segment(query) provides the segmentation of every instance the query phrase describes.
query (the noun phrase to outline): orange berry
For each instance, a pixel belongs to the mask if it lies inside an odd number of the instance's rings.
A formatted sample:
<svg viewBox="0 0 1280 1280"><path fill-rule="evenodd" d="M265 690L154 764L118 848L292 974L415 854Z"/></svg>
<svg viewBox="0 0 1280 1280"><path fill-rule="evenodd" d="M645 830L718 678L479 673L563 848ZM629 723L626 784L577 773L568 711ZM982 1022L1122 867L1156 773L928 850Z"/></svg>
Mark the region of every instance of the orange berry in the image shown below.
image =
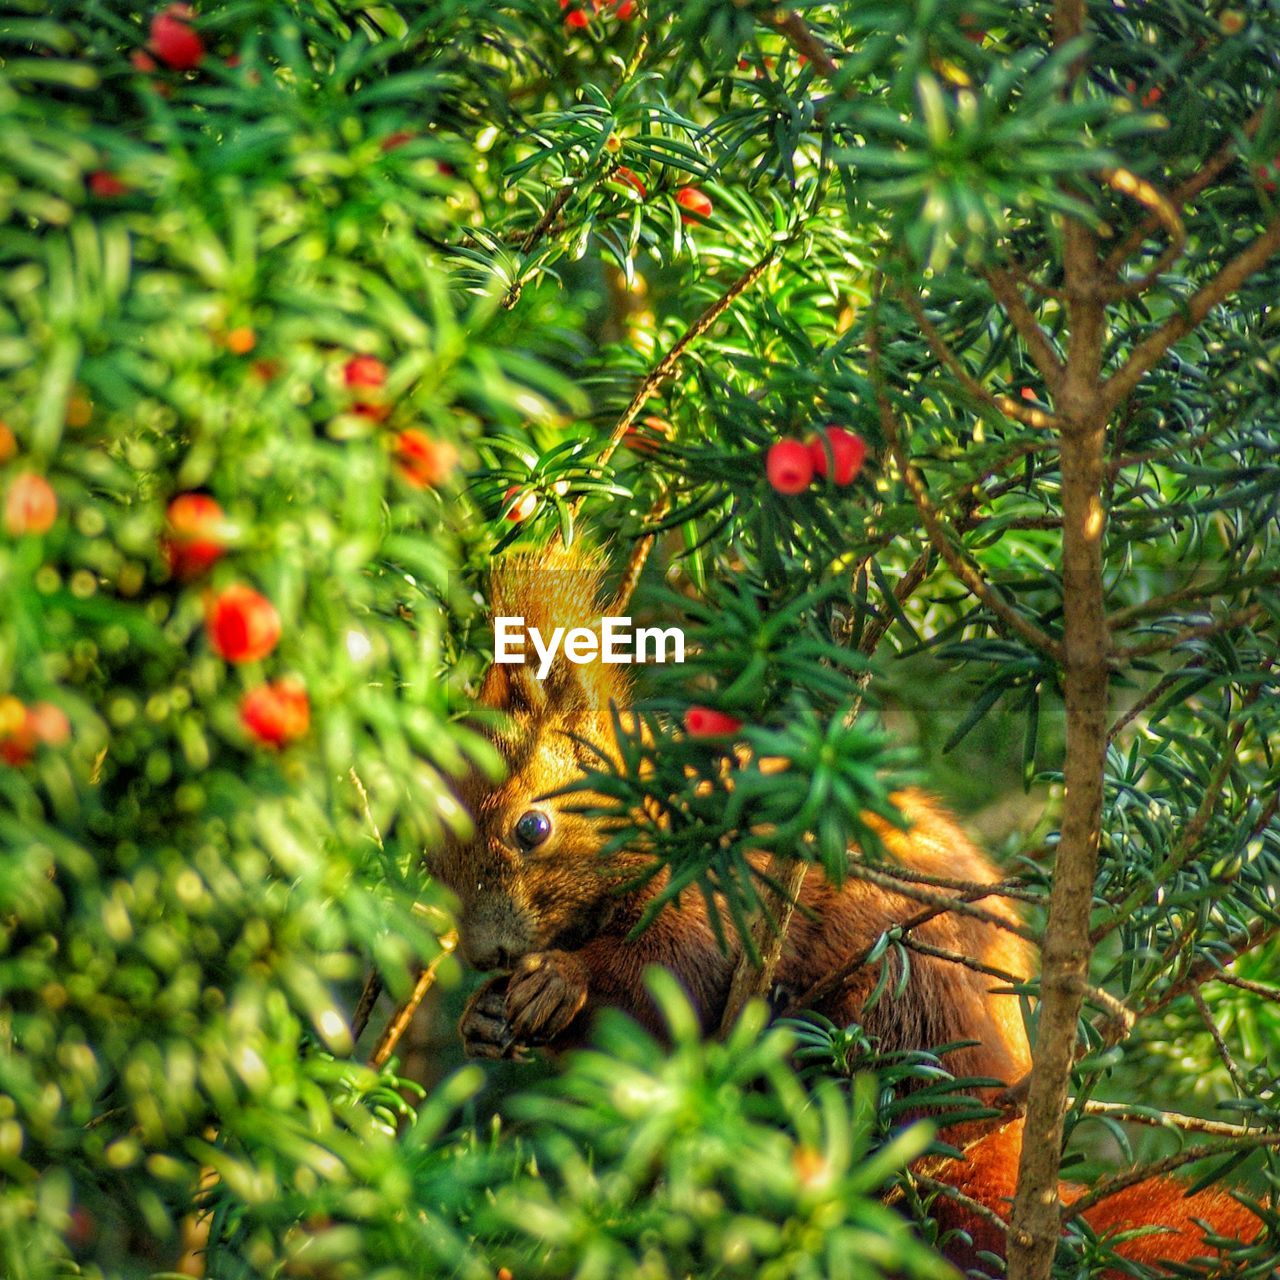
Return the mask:
<svg viewBox="0 0 1280 1280"><path fill-rule="evenodd" d="M661 446L673 439L674 429L670 422L658 416L650 415L628 428L624 434L622 444L636 453L648 456L656 453Z"/></svg>
<svg viewBox="0 0 1280 1280"><path fill-rule="evenodd" d="M166 511L167 529L161 544L169 570L182 580L189 580L205 572L225 554L224 531L225 514L219 504L210 496L198 493L188 493L174 497Z"/></svg>
<svg viewBox="0 0 1280 1280"><path fill-rule="evenodd" d="M459 460L458 451L450 442L436 439L421 430L411 428L400 432L395 440L395 455L402 477L414 487L439 488L449 480Z"/></svg>
<svg viewBox="0 0 1280 1280"><path fill-rule="evenodd" d="M687 224L694 224L711 216L713 208L712 201L696 187L687 186L680 189L676 194L676 202L684 211L681 215L681 220Z"/></svg>
<svg viewBox="0 0 1280 1280"><path fill-rule="evenodd" d="M17 441L11 429L4 422L0 420L0 464L4 464L13 458L17 452Z"/></svg>
<svg viewBox="0 0 1280 1280"><path fill-rule="evenodd" d="M629 167L619 165L612 175L613 179L618 182L631 187L637 192L642 201L647 197L647 188L641 179Z"/></svg>
<svg viewBox="0 0 1280 1280"><path fill-rule="evenodd" d="M369 355L357 355L347 360L343 368L344 379L347 386L353 388L379 388L384 385L387 374L387 367L381 360Z"/></svg>
<svg viewBox="0 0 1280 1280"><path fill-rule="evenodd" d="M240 326L229 331L225 338L225 345L232 354L239 356L247 354L254 349L256 342L256 336L254 330L247 326Z"/></svg>
<svg viewBox="0 0 1280 1280"><path fill-rule="evenodd" d="M69 719L61 709L52 703L42 701L34 704L27 709L26 721L34 737L40 742L51 747L61 747L70 740L71 730Z"/></svg>
<svg viewBox="0 0 1280 1280"><path fill-rule="evenodd" d="M0 761L13 766L18 766L28 763L33 757L36 744L35 733L26 708L16 697L6 695L0 698Z"/></svg>
<svg viewBox="0 0 1280 1280"><path fill-rule="evenodd" d="M82 428L88 425L92 418L93 412L93 403L85 395L74 393L68 397L64 420L67 426L74 429Z"/></svg>
<svg viewBox="0 0 1280 1280"><path fill-rule="evenodd" d="M36 474L26 473L15 477L9 487L5 507L5 525L10 535L19 536L29 534L42 535L51 528L56 518L58 507L56 495L46 479Z"/></svg>
<svg viewBox="0 0 1280 1280"><path fill-rule="evenodd" d="M132 190L113 173L107 170L100 170L89 173L86 184L91 195L100 198L116 198L127 194Z"/></svg>
<svg viewBox="0 0 1280 1280"><path fill-rule="evenodd" d="M198 66L205 54L205 47L201 38L188 23L192 15L190 6L183 4L172 4L160 14L153 17L150 26L149 50L165 65L175 70L191 70Z"/></svg>

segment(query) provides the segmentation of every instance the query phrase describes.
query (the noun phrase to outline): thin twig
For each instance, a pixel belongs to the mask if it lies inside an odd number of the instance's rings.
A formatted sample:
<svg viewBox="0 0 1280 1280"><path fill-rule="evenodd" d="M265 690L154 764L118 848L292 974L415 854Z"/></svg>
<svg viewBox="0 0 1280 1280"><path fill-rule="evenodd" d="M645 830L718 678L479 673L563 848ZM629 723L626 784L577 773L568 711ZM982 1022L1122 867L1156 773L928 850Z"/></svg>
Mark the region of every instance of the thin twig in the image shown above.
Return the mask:
<svg viewBox="0 0 1280 1280"><path fill-rule="evenodd" d="M1093 1053L1113 1047L1126 1038L1132 1028L1146 1018L1159 1012L1175 1000L1197 986L1220 978L1223 969L1243 955L1265 944L1280 933L1280 927L1267 919L1254 922L1243 939L1232 945L1229 958L1218 956L1206 957L1192 965L1187 974L1164 990L1160 995L1135 1008L1126 1005L1128 1015L1121 1021L1108 1014L1095 1018L1091 1023ZM1029 1071L996 1096L993 1105L1004 1107L1017 1107L1026 1100L1031 1078ZM1084 1045L1079 1045L1076 1052L1077 1059L1086 1053Z"/></svg>
<svg viewBox="0 0 1280 1280"><path fill-rule="evenodd" d="M1165 230L1171 242L1155 264L1139 279L1103 287L1109 299L1120 299L1136 297L1146 291L1178 258L1186 244L1186 231L1180 214L1170 198L1148 181L1125 169L1105 168L1100 172L1103 180L1115 189L1141 203Z"/></svg>
<svg viewBox="0 0 1280 1280"><path fill-rule="evenodd" d="M439 938L440 952L418 972L412 992L396 1010L373 1050L369 1060L370 1066L378 1070L388 1061L426 995L434 984L440 964L456 948L458 939L456 932L451 930Z"/></svg>
<svg viewBox="0 0 1280 1280"><path fill-rule="evenodd" d="M1185 677L1187 670L1203 668L1207 662L1207 657L1201 656L1195 659L1184 668L1163 678L1116 720L1108 732L1108 746L1133 721L1166 694L1177 682Z"/></svg>
<svg viewBox="0 0 1280 1280"><path fill-rule="evenodd" d="M1089 1099L1075 1104L1086 1115L1119 1119L1124 1122L1151 1127L1202 1133L1209 1135L1234 1138L1244 1137L1257 1132L1244 1126L1163 1110L1154 1115L1150 1110L1138 1111L1129 1104L1101 1101Z"/></svg>
<svg viewBox="0 0 1280 1280"><path fill-rule="evenodd" d="M1108 1178L1077 1199L1062 1206L1061 1212L1063 1220L1069 1220L1085 1212L1104 1200L1129 1188L1194 1162L1244 1149L1280 1146L1280 1134L1254 1132L1241 1137L1235 1141L1189 1147L1168 1157L1143 1165Z"/></svg>
<svg viewBox="0 0 1280 1280"><path fill-rule="evenodd" d="M1049 338L1019 292L1017 284L1008 273L992 266L981 273L1026 345L1028 352L1052 391L1058 386L1064 371L1063 363L1054 350Z"/></svg>
<svg viewBox="0 0 1280 1280"><path fill-rule="evenodd" d="M732 1029L747 1002L769 990L784 948L787 931L809 866L802 859L794 858L782 866L772 855L766 868L766 877L779 885L779 892L767 887L751 930L750 946L746 939L735 967L720 1024L720 1035L726 1035Z"/></svg>
<svg viewBox="0 0 1280 1280"><path fill-rule="evenodd" d="M1280 988L1267 987L1261 984L1226 973L1218 973L1208 980L1219 982L1251 993L1273 1002L1280 1003Z"/></svg>
<svg viewBox="0 0 1280 1280"><path fill-rule="evenodd" d="M1152 640L1130 646L1113 647L1113 658L1117 661L1124 662L1165 652L1191 640L1207 637L1228 630L1249 625L1264 612L1262 604L1254 604L1233 612L1221 618L1183 628L1173 633L1160 636Z"/></svg>
<svg viewBox="0 0 1280 1280"><path fill-rule="evenodd" d="M669 494L664 486L649 511L645 524L646 528L637 536L632 546L627 565L609 608L613 615L625 615L631 599L657 537L652 527L662 520L669 506Z"/></svg>
<svg viewBox="0 0 1280 1280"><path fill-rule="evenodd" d="M848 960L818 980L792 1001L787 1011L788 1015L815 1007L835 993L846 987L867 962L879 942L879 935ZM935 903L884 931L894 932L900 941L904 941L913 930L926 924L948 909L948 905ZM995 896L1003 891L1003 883L966 885L954 900L954 903L967 903L989 896ZM894 882L893 891L907 896L911 886ZM1012 975L996 975L1007 979ZM1011 979L1019 982L1023 979Z"/></svg>
<svg viewBox="0 0 1280 1280"><path fill-rule="evenodd" d="M630 427L653 395L673 373L688 348L710 329L739 296L752 286L775 261L785 245L776 242L761 258L739 277L693 321L681 336L642 380L631 401L615 425L595 465L602 468L606 466ZM585 496L581 494L571 509L576 519Z"/></svg>
<svg viewBox="0 0 1280 1280"><path fill-rule="evenodd" d="M953 1200L1003 1233L1007 1231L1008 1223L995 1210L960 1191L952 1185L912 1170L910 1174L912 1180L927 1190L939 1193L949 1199Z"/></svg>
<svg viewBox="0 0 1280 1280"><path fill-rule="evenodd" d="M1280 586L1280 571L1261 571L1256 573L1239 574L1207 584L1194 581L1179 589L1120 609L1108 616L1109 627L1114 631L1122 629L1135 620L1151 614L1165 612L1172 606L1193 599L1205 598L1216 599L1230 592L1236 593L1253 586Z"/></svg>
<svg viewBox="0 0 1280 1280"><path fill-rule="evenodd" d="M900 297L920 328L936 357L953 373L970 395L989 405L1005 416L1025 425L1038 429L1058 429L1062 425L1054 415L1019 402L1004 394L990 391L980 383L969 372L928 317L918 298L904 290Z"/></svg>
<svg viewBox="0 0 1280 1280"><path fill-rule="evenodd" d="M373 1009L384 988L381 975L374 969L367 977L353 1014L351 1030L353 1045L358 1041L366 1028Z"/></svg>
<svg viewBox="0 0 1280 1280"><path fill-rule="evenodd" d="M1152 369L1175 343L1196 329L1214 308L1226 300L1250 277L1263 267L1280 247L1280 217L1276 217L1264 232L1234 257L1206 284L1184 302L1179 312L1134 347L1125 363L1102 384L1103 405L1109 412L1131 394L1146 373Z"/></svg>
<svg viewBox="0 0 1280 1280"><path fill-rule="evenodd" d="M1206 164L1194 174L1173 189L1168 198L1172 205L1179 208L1184 206L1210 185L1238 158L1238 148L1234 136L1224 141ZM1161 224L1161 220L1152 211L1122 239L1109 253L1103 265L1104 272L1117 276L1127 260ZM1252 139L1259 129L1268 108L1264 107L1255 112L1242 127L1240 133L1247 139Z"/></svg>
<svg viewBox="0 0 1280 1280"><path fill-rule="evenodd" d="M1196 812L1180 833L1172 849L1150 873L1149 881L1132 890L1119 905L1112 910L1107 921L1091 930L1090 941L1094 946L1131 918L1135 912L1149 899L1154 889L1168 884L1199 850L1199 843L1212 817L1220 794L1236 762L1237 753L1244 733L1244 722L1239 722L1227 742L1227 747L1208 778ZM1247 698L1246 706L1254 699Z"/></svg>
<svg viewBox="0 0 1280 1280"><path fill-rule="evenodd" d="M1209 1032L1219 1056L1238 1091L1244 1096L1249 1092L1247 1082L1239 1066L1235 1061L1226 1042L1203 997L1201 990L1198 986L1192 990L1191 997L1204 1024Z"/></svg>
<svg viewBox="0 0 1280 1280"><path fill-rule="evenodd" d="M930 498L922 477L906 454L897 422L880 377L878 332L874 323L869 330L868 343L872 376L883 432L909 491L914 500L931 542L958 580L999 619L1031 645L1057 661L1061 661L1062 651L1058 642L998 596L978 569L954 547Z"/></svg>
<svg viewBox="0 0 1280 1280"><path fill-rule="evenodd" d="M813 33L801 14L791 8L777 8L766 12L763 16L764 21L785 36L794 49L808 59L818 73L829 81L838 73L838 64L833 61L824 45Z"/></svg>
<svg viewBox="0 0 1280 1280"><path fill-rule="evenodd" d="M1000 892L998 885L978 885L969 889L961 896L940 892L918 885L906 883L873 867L851 860L846 868L849 876L887 889L904 897L927 904L933 909L928 918L950 913L963 915L1019 937L1034 944L1038 942L1038 934L1028 926L975 905L976 901L989 896L998 896ZM926 921L921 919L913 922L913 927Z"/></svg>

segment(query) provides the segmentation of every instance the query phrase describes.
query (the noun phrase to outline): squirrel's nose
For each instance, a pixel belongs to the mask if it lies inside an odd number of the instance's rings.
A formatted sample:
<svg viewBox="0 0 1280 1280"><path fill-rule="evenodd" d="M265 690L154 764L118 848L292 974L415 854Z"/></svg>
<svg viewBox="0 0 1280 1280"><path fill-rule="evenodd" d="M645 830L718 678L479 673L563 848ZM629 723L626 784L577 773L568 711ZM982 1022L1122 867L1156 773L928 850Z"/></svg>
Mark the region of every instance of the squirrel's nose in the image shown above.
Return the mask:
<svg viewBox="0 0 1280 1280"><path fill-rule="evenodd" d="M461 948L466 959L471 966L478 970L484 971L510 968L514 962L515 956L509 947L483 930L468 930L463 928L461 939Z"/></svg>

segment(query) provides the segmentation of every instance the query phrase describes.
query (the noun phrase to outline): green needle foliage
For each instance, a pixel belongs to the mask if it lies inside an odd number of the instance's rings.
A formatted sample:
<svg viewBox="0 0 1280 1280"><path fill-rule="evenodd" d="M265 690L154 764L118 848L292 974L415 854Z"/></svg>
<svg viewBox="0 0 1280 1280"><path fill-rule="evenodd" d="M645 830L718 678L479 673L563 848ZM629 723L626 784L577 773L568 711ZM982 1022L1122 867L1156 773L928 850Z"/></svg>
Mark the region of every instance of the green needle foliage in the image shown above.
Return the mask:
<svg viewBox="0 0 1280 1280"><path fill-rule="evenodd" d="M1008 848L1037 927L1059 840L1069 616L1082 585L1064 568L1079 285L1071 245L1090 238L1100 314L1091 386L1106 398L1096 492L1108 659L1096 699L1109 713L1090 981L1141 1016L1126 1039L1106 1007L1084 1006L1067 1124L1076 1176L1171 1152L1187 1131L1130 1127L1085 1106L1103 1099L1224 1119L1242 1128L1202 1176L1245 1185L1271 1228L1246 1260L1262 1276L1276 1261L1278 1042L1280 467L1275 248L1217 292L1225 268L1276 232L1280 175L1280 15L1268 0L1085 4L1083 31L1054 40L1072 4L937 0L790 5L717 0L210 1L167 9L112 0L17 0L0 21L0 1275L138 1277L198 1266L210 1277L817 1277L946 1274L884 1195L931 1139L915 1111L973 1113L930 1047L886 1057L855 1028L766 1026L754 1003L722 1044L701 1038L680 996L656 978L669 1046L615 1017L553 1083L494 1100L476 1067L413 1084L362 1064L350 1028L361 977L372 967L397 1000L443 948L449 908L422 857L470 821L453 797L457 778L501 765L468 716L487 641L475 601L491 553L512 543L661 541L637 608L687 628L691 660L640 683L640 729L619 719L621 754L583 784L615 847L643 847L663 894L704 893L722 930L747 929L764 899L747 853L771 853L768 885L800 859L840 881L851 840L888 871L875 820L898 822L892 791L921 773L899 734L903 706L929 706L939 741L988 800L1007 774L1047 801L1037 842ZM869 456L855 480L778 493L765 471L769 446L834 424L861 435ZM1059 1276L1144 1271L1075 1223L1058 1255ZM895 999L911 957L899 934L875 940L876 999ZM699 741L681 727L691 704L735 716L740 732ZM194 543L170 511L184 494L217 506ZM232 634L215 621L228 588L258 593ZM157 17L183 30L184 58L155 29ZM929 1209L909 1182L898 1207ZM657 443L627 432L659 418Z"/></svg>

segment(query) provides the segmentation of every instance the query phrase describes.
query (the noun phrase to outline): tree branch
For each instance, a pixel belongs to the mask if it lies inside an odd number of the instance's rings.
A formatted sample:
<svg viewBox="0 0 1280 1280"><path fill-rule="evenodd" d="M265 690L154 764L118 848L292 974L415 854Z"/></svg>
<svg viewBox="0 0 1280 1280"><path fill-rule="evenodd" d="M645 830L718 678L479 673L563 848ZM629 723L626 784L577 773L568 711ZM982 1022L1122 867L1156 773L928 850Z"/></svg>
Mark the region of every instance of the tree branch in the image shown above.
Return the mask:
<svg viewBox="0 0 1280 1280"><path fill-rule="evenodd" d="M912 294L904 290L900 297L916 321L938 360L948 368L973 397L989 405L1005 416L1025 425L1039 429L1057 429L1062 425L1054 415L1017 402L1011 397L990 391L979 383L967 370L929 319L920 301Z"/></svg>
<svg viewBox="0 0 1280 1280"><path fill-rule="evenodd" d="M1124 1122L1159 1128L1169 1128L1187 1132L1197 1132L1210 1135L1234 1138L1244 1137L1257 1132L1244 1126L1163 1110L1154 1115L1148 1110L1137 1110L1128 1104L1089 1099L1077 1104L1084 1115L1119 1119Z"/></svg>
<svg viewBox="0 0 1280 1280"><path fill-rule="evenodd" d="M1042 947L1041 998L1027 1096L1024 1136L1008 1236L1008 1280L1049 1280L1061 1230L1059 1175L1072 1068L1076 1059L1078 1019L1088 985L1090 916L1096 882L1104 785L1109 674L1103 562L1106 416L1098 388L1106 331L1097 248L1092 232L1075 218L1064 226L1064 274L1070 331L1065 365L1055 387L1055 408L1066 424L1061 434L1062 567L1063 593L1063 686L1066 715L1063 810ZM1054 39L1058 46L1081 37L1085 28L1086 0L1055 0ZM1124 1023L1113 1008L1104 1016Z"/></svg>
<svg viewBox="0 0 1280 1280"><path fill-rule="evenodd" d="M1280 1146L1280 1134L1253 1132L1240 1137L1236 1141L1190 1147L1168 1157L1129 1170L1105 1180L1077 1199L1062 1206L1061 1216L1064 1221L1076 1217L1106 1199L1131 1187L1194 1162L1248 1148Z"/></svg>
<svg viewBox="0 0 1280 1280"><path fill-rule="evenodd" d="M1103 383L1102 393L1104 408L1109 412L1130 395L1145 374L1152 369L1172 346L1199 326L1213 308L1224 301L1265 264L1280 247L1280 217L1276 217L1262 234L1224 266L1215 277L1185 302L1182 313L1165 322L1161 327L1135 346L1126 362Z"/></svg>
<svg viewBox="0 0 1280 1280"><path fill-rule="evenodd" d="M808 868L807 862L793 858L780 867L776 858L771 855L765 875L779 884L781 894L769 887L751 928L750 947L745 938L743 949L735 967L720 1024L720 1035L725 1035L732 1029L746 1003L753 997L765 994L771 985L784 947L786 935ZM752 957L753 949L758 957L758 964Z"/></svg>
<svg viewBox="0 0 1280 1280"><path fill-rule="evenodd" d="M1051 390L1056 389L1063 375L1064 366L1054 350L1048 336L1023 299L1013 278L1002 269L990 267L981 273L1027 347L1028 352Z"/></svg>
<svg viewBox="0 0 1280 1280"><path fill-rule="evenodd" d="M1209 186L1239 157L1235 137L1228 137L1200 170L1173 189L1168 198L1176 208L1183 207ZM1153 212L1149 212L1146 218L1128 233L1120 243L1111 250L1102 266L1108 275L1118 275L1127 260L1162 222ZM1258 131L1268 109L1264 107L1253 114L1242 127L1241 132L1245 138L1252 139Z"/></svg>
<svg viewBox="0 0 1280 1280"><path fill-rule="evenodd" d="M1262 604L1253 604L1232 612L1224 617L1185 627L1173 633L1160 636L1150 641L1125 647L1118 647L1113 650L1113 656L1117 661L1126 662L1168 651L1191 640L1210 636L1224 631L1252 624L1264 611Z"/></svg>
<svg viewBox="0 0 1280 1280"><path fill-rule="evenodd" d="M997 595L980 571L954 547L930 498L922 477L906 454L896 420L883 387L879 365L879 339L877 326L873 324L868 334L871 371L883 433L916 506L931 542L956 577L989 611L1032 646L1057 661L1061 659L1061 647L1053 637L1031 622Z"/></svg>
<svg viewBox="0 0 1280 1280"><path fill-rule="evenodd" d="M754 284L777 258L785 246L775 242L762 257L737 279L699 315L641 382L626 409L615 425L596 463L599 468L606 466L625 435L654 393L674 372L686 350L712 326L737 298ZM586 495L580 495L571 510L576 519Z"/></svg>

